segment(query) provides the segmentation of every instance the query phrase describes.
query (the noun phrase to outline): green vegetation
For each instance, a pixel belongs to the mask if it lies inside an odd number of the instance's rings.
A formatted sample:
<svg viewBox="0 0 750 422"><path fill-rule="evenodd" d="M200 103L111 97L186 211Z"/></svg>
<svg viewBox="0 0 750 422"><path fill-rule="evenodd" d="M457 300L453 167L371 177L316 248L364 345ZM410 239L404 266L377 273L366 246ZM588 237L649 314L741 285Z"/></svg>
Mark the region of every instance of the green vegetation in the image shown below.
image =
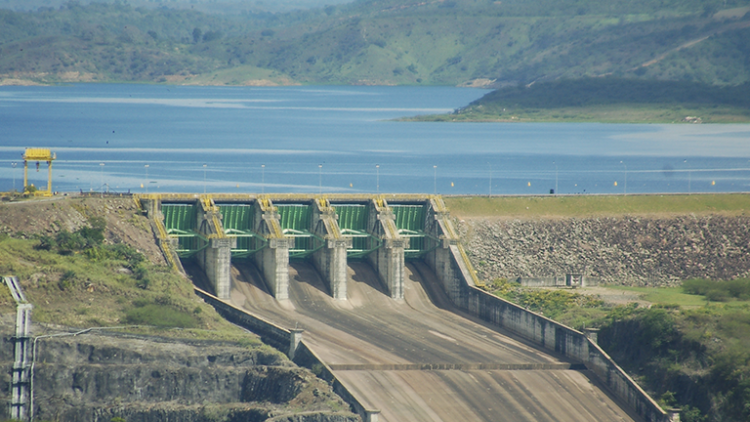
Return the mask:
<svg viewBox="0 0 750 422"><path fill-rule="evenodd" d="M537 83L530 86L516 86L499 89L488 94L466 107L447 115L425 116L404 120L425 121L512 121L516 122L545 121L572 122L576 121L657 123L696 122L696 118L705 123L733 123L750 121L750 83L734 86L715 86L697 82L644 80L607 77Z"/></svg>
<svg viewBox="0 0 750 422"><path fill-rule="evenodd" d="M22 283L26 296L34 305L34 318L36 322L57 324L74 327L106 327L132 325L127 331L184 338L227 340L241 343L249 347L262 347L270 353L277 353L219 316L214 309L195 297L190 281L172 272L168 267L151 264L142 254L126 244L104 244L105 221L95 217L90 219L89 224L72 233L62 230L54 237L38 236L28 239L20 232L16 236L0 235L0 274L17 276ZM14 312L15 304L7 289L3 287L0 291L0 312Z"/></svg>
<svg viewBox="0 0 750 422"><path fill-rule="evenodd" d="M546 196L524 197L446 197L445 202L452 214L460 217L501 216L514 218L523 217L533 218L540 217L585 217L629 214L634 215L656 214L717 213L741 214L750 211L750 195L742 194L701 194L699 195L634 195L612 196Z"/></svg>
<svg viewBox="0 0 750 422"><path fill-rule="evenodd" d="M223 16L182 9L134 7L125 2L82 4L73 1L57 9L41 8L32 12L0 11L0 73L2 77L44 82L71 81L135 81L226 84L271 83L403 84L535 85L545 81L612 75L619 78L667 81L694 81L712 85L739 85L750 81L750 68L747 64L750 12L749 0L641 0L611 4L586 0L562 0L506 1L470 0L408 3L401 0L362 1L282 14L252 13L247 9ZM738 110L728 105L720 114L734 117ZM691 114L703 114L704 106L684 109ZM640 115L653 112L642 107L631 119L640 121ZM250 69L250 75L229 70ZM674 120L665 114L661 120ZM621 112L609 105L610 112Z"/></svg>
<svg viewBox="0 0 750 422"><path fill-rule="evenodd" d="M503 279L496 279L491 284L479 286L483 289L520 305L534 312L540 313L550 318L557 319L572 309L582 309L597 308L603 306L604 302L594 297L564 290L544 289L536 289L522 288L515 284Z"/></svg>
<svg viewBox="0 0 750 422"><path fill-rule="evenodd" d="M653 394L664 407L682 407L681 421L749 420L750 416L750 317L750 278L724 281L690 280L676 288L651 288L611 287L607 288L643 293L642 299L652 303L651 307L644 307L635 302L625 305L607 304L597 298L568 290L533 288L524 288L504 280L496 280L483 286L485 290L578 329L597 326L600 330L598 343L622 366Z"/></svg>
<svg viewBox="0 0 750 422"><path fill-rule="evenodd" d="M682 286L685 292L692 295L700 295L705 297L707 301L724 302L734 299L745 301L750 300L750 279L738 279L726 281L714 281L701 279L685 280Z"/></svg>
<svg viewBox="0 0 750 422"><path fill-rule="evenodd" d="M702 297L687 293L682 287L641 287L619 286L608 286L608 289L619 290L638 295L644 301L658 304L664 307L678 307L684 309L692 309L705 306L707 301Z"/></svg>

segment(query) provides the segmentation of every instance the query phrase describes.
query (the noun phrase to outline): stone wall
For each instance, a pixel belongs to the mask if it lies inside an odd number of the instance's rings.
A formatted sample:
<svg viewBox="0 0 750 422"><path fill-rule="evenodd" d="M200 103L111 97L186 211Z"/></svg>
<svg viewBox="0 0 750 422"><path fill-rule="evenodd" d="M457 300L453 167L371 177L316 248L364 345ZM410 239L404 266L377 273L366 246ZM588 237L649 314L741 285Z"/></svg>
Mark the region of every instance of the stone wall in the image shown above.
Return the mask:
<svg viewBox="0 0 750 422"><path fill-rule="evenodd" d="M477 218L462 220L459 225L462 239L479 277L484 280L499 278L514 280L520 277L562 277L570 273L582 273L590 283L609 283L642 286L670 286L691 278L728 279L750 276L750 216L680 215L668 217L624 217L518 220Z"/></svg>

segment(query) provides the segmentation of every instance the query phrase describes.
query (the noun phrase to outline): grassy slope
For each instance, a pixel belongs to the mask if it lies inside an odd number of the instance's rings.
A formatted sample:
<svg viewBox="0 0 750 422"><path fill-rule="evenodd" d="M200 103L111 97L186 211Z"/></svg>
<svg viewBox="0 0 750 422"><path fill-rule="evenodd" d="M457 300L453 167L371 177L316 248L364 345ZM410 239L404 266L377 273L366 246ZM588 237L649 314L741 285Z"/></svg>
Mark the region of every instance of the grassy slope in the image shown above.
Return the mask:
<svg viewBox="0 0 750 422"><path fill-rule="evenodd" d="M239 341L249 346L260 347L262 343L226 321L217 314L214 309L195 297L190 281L171 272L168 268L150 264L146 266L150 283L147 288L138 287L138 281L128 269L127 262L117 259L93 260L79 253L65 256L55 252L34 249L39 242L35 240L21 239L0 235L0 274L17 276L21 282L25 294L34 307L34 322L82 328L139 324L154 324L152 328L144 327L133 331L186 338L217 339ZM0 289L0 312L14 312L16 306L6 287ZM144 316L153 319L149 322L133 322L132 318L142 320ZM68 274L67 282L60 281ZM185 328L176 331L170 327Z"/></svg>
<svg viewBox="0 0 750 422"><path fill-rule="evenodd" d="M686 116L700 117L703 123L734 123L750 121L750 82L738 86L722 87L690 82L625 79L609 77L566 80L535 84L529 87L507 87L491 92L468 106L451 114L435 116L421 116L410 120L425 121L545 121L568 122L577 121L659 123L672 123L685 121Z"/></svg>
<svg viewBox="0 0 750 422"><path fill-rule="evenodd" d="M669 195L579 196L540 196L518 197L446 197L445 201L452 214L460 218L481 217L526 218L551 218L590 217L627 214L634 215L713 213L745 214L750 212L750 194L699 194L697 195Z"/></svg>
<svg viewBox="0 0 750 422"><path fill-rule="evenodd" d="M157 260L142 259L143 255L130 248L130 256L112 252L109 248L121 244L119 239L134 240L133 249L153 240L153 235L145 222L145 218L124 207L122 202L104 208L99 204L108 201L89 197L86 201L69 199L51 202L19 204L26 215L19 217L13 205L5 205L0 217L0 275L14 275L18 278L27 297L34 306L33 317L35 322L85 328L98 326L145 325L155 326L138 328L133 331L188 338L222 339L241 342L249 346L272 350L253 337L220 317L215 310L194 295L191 281L176 274ZM106 216L109 220L106 231L110 240L89 249L77 249L70 252L63 251L53 239L73 221L78 221L81 217ZM0 313L15 312L15 304L7 288L0 286ZM49 250L39 248L45 235L52 242Z"/></svg>

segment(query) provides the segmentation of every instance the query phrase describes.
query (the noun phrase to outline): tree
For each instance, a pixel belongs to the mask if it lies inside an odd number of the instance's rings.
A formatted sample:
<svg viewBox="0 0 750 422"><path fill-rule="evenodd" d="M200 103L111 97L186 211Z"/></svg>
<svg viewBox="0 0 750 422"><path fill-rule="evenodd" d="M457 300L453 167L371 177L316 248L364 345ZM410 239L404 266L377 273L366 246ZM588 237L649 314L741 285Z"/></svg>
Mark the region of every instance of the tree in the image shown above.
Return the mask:
<svg viewBox="0 0 750 422"><path fill-rule="evenodd" d="M196 27L192 32L192 36L195 44L201 41L203 33L202 32L200 29Z"/></svg>

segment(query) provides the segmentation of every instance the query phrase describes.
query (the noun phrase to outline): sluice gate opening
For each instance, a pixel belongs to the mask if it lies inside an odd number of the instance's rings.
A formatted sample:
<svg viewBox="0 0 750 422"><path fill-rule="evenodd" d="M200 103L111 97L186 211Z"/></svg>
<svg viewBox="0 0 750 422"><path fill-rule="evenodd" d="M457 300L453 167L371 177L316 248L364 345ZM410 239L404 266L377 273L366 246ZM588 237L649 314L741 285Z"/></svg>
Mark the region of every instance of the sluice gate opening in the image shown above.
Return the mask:
<svg viewBox="0 0 750 422"><path fill-rule="evenodd" d="M358 204L335 204L334 208L338 218L338 224L342 235L352 239L351 247L347 247L347 258L362 258L368 254L376 250L382 246L382 241L367 231L367 227L369 211L366 205Z"/></svg>
<svg viewBox="0 0 750 422"><path fill-rule="evenodd" d="M325 242L323 238L309 231L311 223L312 213L312 207L308 204L275 204L279 215L279 224L285 237L293 238L293 244L289 249L289 259L296 259L306 258L324 246Z"/></svg>
<svg viewBox="0 0 750 422"><path fill-rule="evenodd" d="M253 223L254 207L250 204L242 204L216 203L222 217L222 225L224 232L227 237L236 239L236 244L231 249L231 256L238 258L247 258L268 245L268 240L253 231Z"/></svg>
<svg viewBox="0 0 750 422"><path fill-rule="evenodd" d="M161 211L163 218L164 227L169 238L177 240L174 243L175 251L180 258L189 258L207 247L209 243L208 239L195 230L197 223L197 207L195 203L162 203L161 207Z"/></svg>
<svg viewBox="0 0 750 422"><path fill-rule="evenodd" d="M439 240L425 232L426 214L426 207L422 204L388 204L395 216L395 223L398 230L398 234L402 237L408 239L409 245L404 250L404 255L405 259L417 259L435 249L439 246Z"/></svg>

